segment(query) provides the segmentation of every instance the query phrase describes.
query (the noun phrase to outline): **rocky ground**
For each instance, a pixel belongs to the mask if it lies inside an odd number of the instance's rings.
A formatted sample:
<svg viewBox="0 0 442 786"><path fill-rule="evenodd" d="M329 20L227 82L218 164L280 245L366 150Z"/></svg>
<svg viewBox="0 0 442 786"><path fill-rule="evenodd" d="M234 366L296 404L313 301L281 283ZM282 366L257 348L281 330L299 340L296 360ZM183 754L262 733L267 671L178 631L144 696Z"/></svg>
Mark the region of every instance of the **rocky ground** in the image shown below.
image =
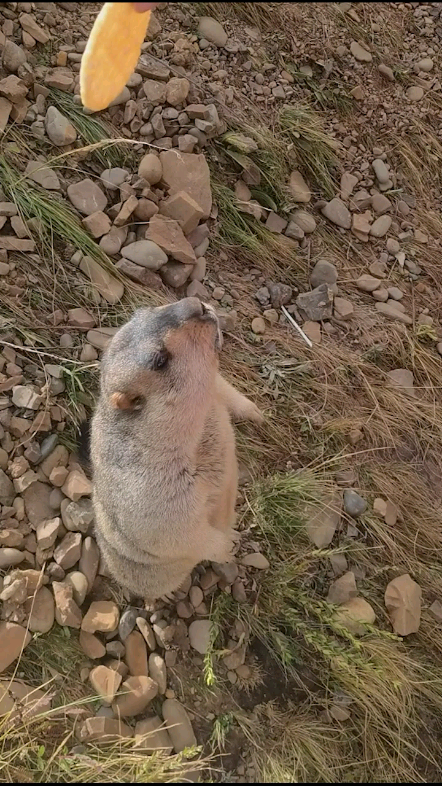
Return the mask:
<svg viewBox="0 0 442 786"><path fill-rule="evenodd" d="M0 566L0 781L87 781L368 782L439 779L442 623L440 546L442 483L440 201L442 88L440 78L441 3L161 4L153 16L135 73L108 111L94 116L82 110L78 89L81 58L99 3L4 3L0 5ZM222 370L266 411L266 427L238 429L241 482L238 506L241 537L236 564L199 566L170 603L150 610L130 604L107 576L94 539L90 483L77 457L78 424L93 408L101 351L137 303L165 303L187 293L216 306L226 338Z"/></svg>

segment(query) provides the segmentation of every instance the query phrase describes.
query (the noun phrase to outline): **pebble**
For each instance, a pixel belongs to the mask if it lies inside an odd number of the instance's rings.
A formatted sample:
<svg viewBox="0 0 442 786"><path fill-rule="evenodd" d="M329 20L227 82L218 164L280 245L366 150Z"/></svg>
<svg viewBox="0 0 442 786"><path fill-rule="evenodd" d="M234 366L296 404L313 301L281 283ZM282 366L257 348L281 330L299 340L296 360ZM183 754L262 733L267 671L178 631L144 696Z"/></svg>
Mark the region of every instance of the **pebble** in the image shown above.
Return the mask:
<svg viewBox="0 0 442 786"><path fill-rule="evenodd" d="M407 97L410 101L415 102L420 101L424 95L424 91L422 87L418 86L412 86L408 88L406 93Z"/></svg>
<svg viewBox="0 0 442 786"><path fill-rule="evenodd" d="M392 221L391 217L387 215L381 215L376 219L371 226L370 231L370 235L374 237L379 238L384 237L390 228Z"/></svg>
<svg viewBox="0 0 442 786"><path fill-rule="evenodd" d="M132 676L148 676L148 665L146 643L142 634L134 630L125 638L126 656L126 661L129 671Z"/></svg>
<svg viewBox="0 0 442 786"><path fill-rule="evenodd" d="M262 554L257 552L253 552L245 556L241 559L241 564L248 567L252 567L261 570L265 570L269 568L270 564L266 557Z"/></svg>
<svg viewBox="0 0 442 786"><path fill-rule="evenodd" d="M118 628L118 632L120 639L124 642L130 633L134 630L136 623L137 618L140 616L138 608L129 607L125 609L121 615L119 624Z"/></svg>
<svg viewBox="0 0 442 786"><path fill-rule="evenodd" d="M344 508L346 513L352 517L357 518L365 512L367 508L367 503L357 492L352 489L346 489L344 492Z"/></svg>
<svg viewBox="0 0 442 786"><path fill-rule="evenodd" d="M375 305L376 309L383 315L407 325L412 325L413 321L411 317L406 314L399 311L397 307L398 304L393 301L387 302L377 302Z"/></svg>
<svg viewBox="0 0 442 786"><path fill-rule="evenodd" d="M107 632L111 632L117 629L119 621L119 609L115 602L111 601L93 601L82 621L81 629L94 634L96 631Z"/></svg>
<svg viewBox="0 0 442 786"><path fill-rule="evenodd" d="M158 653L152 652L149 656L148 665L148 669L150 676L158 686L158 691L160 695L164 695L166 693L167 685L167 673L165 661Z"/></svg>
<svg viewBox="0 0 442 786"><path fill-rule="evenodd" d="M120 685L122 680L121 676L114 670L103 665L99 665L91 670L89 677L92 687L98 696L102 699L103 703L110 705L114 699L116 693Z"/></svg>
<svg viewBox="0 0 442 786"><path fill-rule="evenodd" d="M353 40L350 45L350 50L355 59L361 62L365 62L370 63L372 60L372 55L358 43Z"/></svg>
<svg viewBox="0 0 442 786"><path fill-rule="evenodd" d="M372 276L367 274L363 274L360 278L355 281L356 287L362 291L371 293L378 289L381 285L382 281Z"/></svg>
<svg viewBox="0 0 442 786"><path fill-rule="evenodd" d="M256 317L252 320L251 327L254 334L260 335L265 333L266 327L265 320L261 317Z"/></svg>
<svg viewBox="0 0 442 786"><path fill-rule="evenodd" d="M348 602L351 598L356 597L358 593L355 579L355 575L352 571L348 571L334 581L330 587L327 596L327 602L339 605Z"/></svg>
<svg viewBox="0 0 442 786"><path fill-rule="evenodd" d="M376 619L375 613L372 607L365 599L358 597L354 597L339 607L334 617L335 621L349 630L355 636L363 635L367 630L364 623L373 625Z"/></svg>
<svg viewBox="0 0 442 786"><path fill-rule="evenodd" d="M321 209L322 214L333 223L338 226L345 229L350 229L352 221L351 213L341 199L335 197Z"/></svg>
<svg viewBox="0 0 442 786"><path fill-rule="evenodd" d="M322 284L328 284L330 287L337 283L338 273L335 265L325 260L321 259L316 262L316 263L310 275L310 284L314 289Z"/></svg>

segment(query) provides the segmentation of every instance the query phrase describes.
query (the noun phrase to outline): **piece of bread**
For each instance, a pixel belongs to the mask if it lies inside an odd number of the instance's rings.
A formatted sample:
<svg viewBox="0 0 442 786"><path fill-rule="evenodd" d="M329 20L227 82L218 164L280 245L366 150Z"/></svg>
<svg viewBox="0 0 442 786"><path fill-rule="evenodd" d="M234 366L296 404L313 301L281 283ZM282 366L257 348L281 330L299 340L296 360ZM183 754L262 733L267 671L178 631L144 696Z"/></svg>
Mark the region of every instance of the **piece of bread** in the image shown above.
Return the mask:
<svg viewBox="0 0 442 786"><path fill-rule="evenodd" d="M136 11L132 3L124 2L120 3L105 3L97 17L91 32L81 61L80 80L80 92L83 105L89 110L96 111L106 109L122 91L136 66L150 19L151 11L141 13Z"/></svg>

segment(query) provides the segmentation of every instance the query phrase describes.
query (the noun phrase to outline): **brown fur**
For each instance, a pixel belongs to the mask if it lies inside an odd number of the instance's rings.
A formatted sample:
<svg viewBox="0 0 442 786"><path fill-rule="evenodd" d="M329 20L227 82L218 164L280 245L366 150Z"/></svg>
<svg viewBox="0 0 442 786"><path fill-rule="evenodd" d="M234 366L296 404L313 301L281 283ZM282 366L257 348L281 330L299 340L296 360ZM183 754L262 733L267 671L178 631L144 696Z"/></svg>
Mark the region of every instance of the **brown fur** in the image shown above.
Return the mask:
<svg viewBox="0 0 442 786"><path fill-rule="evenodd" d="M156 309L142 309L114 336L103 359L100 398L92 421L91 454L93 473L97 540L109 571L116 580L139 596L152 600L176 590L195 566L203 560L226 562L230 561L234 535L237 470L234 434L230 418L263 421L257 407L218 374L218 351L222 340L215 312L195 298L187 298L177 303Z"/></svg>

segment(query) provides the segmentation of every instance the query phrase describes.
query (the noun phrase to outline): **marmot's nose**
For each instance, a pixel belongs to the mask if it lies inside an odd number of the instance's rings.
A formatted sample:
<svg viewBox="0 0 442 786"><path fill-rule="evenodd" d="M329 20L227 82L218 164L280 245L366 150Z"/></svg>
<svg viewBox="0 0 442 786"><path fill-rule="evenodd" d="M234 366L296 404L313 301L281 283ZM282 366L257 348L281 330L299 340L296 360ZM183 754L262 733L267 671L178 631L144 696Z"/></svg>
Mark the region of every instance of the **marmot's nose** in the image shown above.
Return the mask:
<svg viewBox="0 0 442 786"><path fill-rule="evenodd" d="M182 321L186 321L190 319L198 317L203 315L206 311L205 307L199 299L195 297L188 297L178 302L177 306L179 310L179 317Z"/></svg>

